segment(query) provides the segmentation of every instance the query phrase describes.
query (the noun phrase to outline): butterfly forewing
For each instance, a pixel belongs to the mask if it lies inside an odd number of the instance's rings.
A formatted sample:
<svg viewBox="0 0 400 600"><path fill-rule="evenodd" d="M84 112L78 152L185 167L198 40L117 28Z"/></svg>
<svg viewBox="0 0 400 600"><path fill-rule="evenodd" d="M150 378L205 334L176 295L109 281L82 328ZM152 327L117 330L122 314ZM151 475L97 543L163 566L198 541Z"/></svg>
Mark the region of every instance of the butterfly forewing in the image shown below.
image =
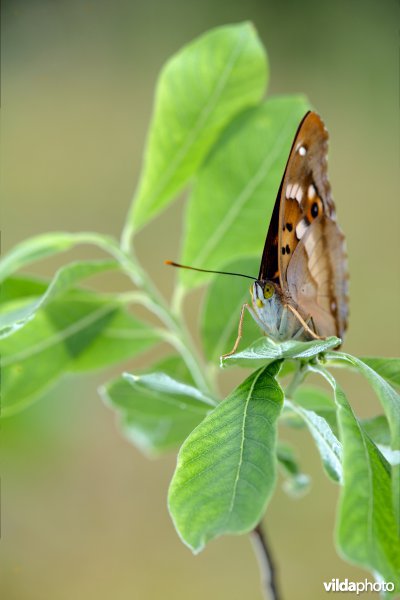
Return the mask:
<svg viewBox="0 0 400 600"><path fill-rule="evenodd" d="M326 175L326 156L328 135L321 120L316 113L308 112L300 123L293 142L275 204L269 227L259 271L259 280L274 279L273 275L278 273L282 288L285 280L287 267L292 253L297 245L296 226L310 211L310 201L307 194L308 189L312 193L311 184L316 189L320 188L320 193L326 198L327 208L331 205L330 190ZM325 162L324 167L321 171L321 159Z"/></svg>
<svg viewBox="0 0 400 600"><path fill-rule="evenodd" d="M276 201L264 249L259 276L261 280L271 279L279 284L286 296L294 301L304 318L311 317L318 335L342 335L346 328L348 308L347 287L347 266L344 237L335 220L335 209L327 176L328 134L320 117L315 112L308 112L301 122L294 140Z"/></svg>
<svg viewBox="0 0 400 600"><path fill-rule="evenodd" d="M261 261L258 279L262 281L269 280L279 283L279 259L278 255L279 235L279 223L280 191L276 200L271 218L266 240ZM282 187L282 182L281 184L280 190Z"/></svg>

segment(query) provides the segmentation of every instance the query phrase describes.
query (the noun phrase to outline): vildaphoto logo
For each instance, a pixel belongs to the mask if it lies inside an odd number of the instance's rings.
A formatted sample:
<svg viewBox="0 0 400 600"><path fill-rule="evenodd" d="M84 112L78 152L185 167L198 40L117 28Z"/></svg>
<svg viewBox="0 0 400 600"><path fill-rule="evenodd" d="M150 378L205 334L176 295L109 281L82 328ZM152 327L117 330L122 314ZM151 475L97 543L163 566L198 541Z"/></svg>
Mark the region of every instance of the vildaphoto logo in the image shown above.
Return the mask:
<svg viewBox="0 0 400 600"><path fill-rule="evenodd" d="M336 578L334 578L328 582L323 582L324 587L326 592L355 592L357 595L366 591L381 592L394 592L394 583L390 582L372 582L367 580L355 582L356 581L349 581L346 577L343 581Z"/></svg>

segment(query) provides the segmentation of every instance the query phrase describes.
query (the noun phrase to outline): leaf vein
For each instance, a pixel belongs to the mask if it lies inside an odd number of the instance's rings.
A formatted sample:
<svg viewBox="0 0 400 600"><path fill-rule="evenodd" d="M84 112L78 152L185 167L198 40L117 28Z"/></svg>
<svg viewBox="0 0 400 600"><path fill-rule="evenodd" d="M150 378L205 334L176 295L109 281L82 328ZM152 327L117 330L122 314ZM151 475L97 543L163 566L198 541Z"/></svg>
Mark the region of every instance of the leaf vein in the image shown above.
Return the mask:
<svg viewBox="0 0 400 600"><path fill-rule="evenodd" d="M237 492L237 488L240 476L243 460L244 447L245 435L245 430L248 407L251 398L256 384L262 375L264 374L267 367L264 367L256 376L253 381L248 394L246 400L243 413L243 417L241 433L241 439L240 452L236 475L234 484L232 492L231 500L227 515L227 521L229 520L232 514Z"/></svg>
<svg viewBox="0 0 400 600"><path fill-rule="evenodd" d="M243 33L242 33L228 60L216 85L210 96L208 101L200 113L196 122L193 128L189 133L185 141L169 164L169 166L164 173L155 189L149 198L148 203L150 207L154 204L154 200L167 186L171 177L182 162L187 154L189 150L196 140L199 133L217 104L229 76L233 69L242 49L243 43L245 40Z"/></svg>
<svg viewBox="0 0 400 600"><path fill-rule="evenodd" d="M237 197L232 200L230 208L212 234L208 239L207 243L203 245L202 249L199 253L197 259L198 266L202 266L212 251L219 243L232 226L233 222L242 210L243 206L248 199L254 192L265 176L268 170L279 155L283 147L287 140L291 126L290 120L287 126L283 131L280 137L280 144L278 141L261 163L254 175L248 181L246 185L238 195Z"/></svg>

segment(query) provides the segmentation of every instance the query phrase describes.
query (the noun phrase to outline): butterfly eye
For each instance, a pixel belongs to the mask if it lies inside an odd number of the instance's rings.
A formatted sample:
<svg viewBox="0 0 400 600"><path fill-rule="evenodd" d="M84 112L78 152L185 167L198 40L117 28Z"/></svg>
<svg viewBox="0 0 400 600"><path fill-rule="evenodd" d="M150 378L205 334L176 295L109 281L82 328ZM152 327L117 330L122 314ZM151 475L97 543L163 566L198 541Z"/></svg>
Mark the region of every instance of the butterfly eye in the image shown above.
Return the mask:
<svg viewBox="0 0 400 600"><path fill-rule="evenodd" d="M264 298L267 299L271 298L274 294L274 287L272 284L266 283L264 289Z"/></svg>

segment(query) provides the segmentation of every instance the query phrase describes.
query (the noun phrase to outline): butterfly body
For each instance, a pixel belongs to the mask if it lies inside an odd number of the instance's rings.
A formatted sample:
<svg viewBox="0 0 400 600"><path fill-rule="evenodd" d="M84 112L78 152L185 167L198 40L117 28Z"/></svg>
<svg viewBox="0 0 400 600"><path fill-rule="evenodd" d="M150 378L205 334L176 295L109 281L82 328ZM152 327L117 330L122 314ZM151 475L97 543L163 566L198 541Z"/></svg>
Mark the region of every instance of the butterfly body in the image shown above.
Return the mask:
<svg viewBox="0 0 400 600"><path fill-rule="evenodd" d="M288 307L289 305L296 309L297 307L290 296L286 294L280 289L279 285L271 281L261 281L257 280L251 288L252 304L251 314L264 333L273 339L278 342L293 338L301 340L307 340L311 338L298 319Z"/></svg>

